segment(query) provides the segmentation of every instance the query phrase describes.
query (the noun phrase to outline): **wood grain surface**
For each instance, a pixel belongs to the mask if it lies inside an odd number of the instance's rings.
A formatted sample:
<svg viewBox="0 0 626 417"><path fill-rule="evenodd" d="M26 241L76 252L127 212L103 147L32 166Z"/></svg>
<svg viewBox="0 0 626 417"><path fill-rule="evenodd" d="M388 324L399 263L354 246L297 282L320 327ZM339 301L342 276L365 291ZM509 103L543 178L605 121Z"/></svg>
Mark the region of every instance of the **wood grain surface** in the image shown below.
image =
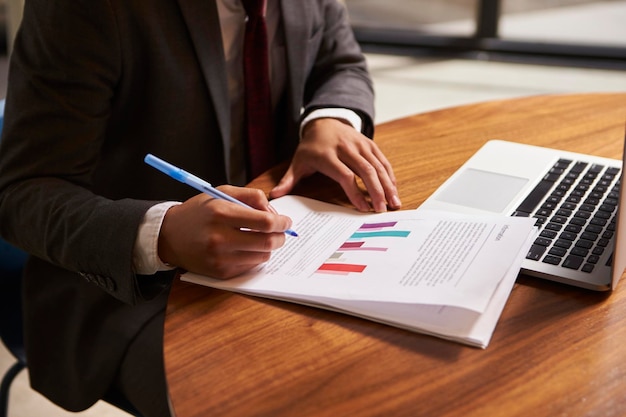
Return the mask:
<svg viewBox="0 0 626 417"><path fill-rule="evenodd" d="M502 315L488 349L481 350L341 314L292 304L237 295L176 281L171 290L165 325L165 364L172 406L177 417L208 416L411 416L481 416L626 416L626 287L623 283L612 293L598 293L520 276ZM412 116L377 126L376 141L393 164L404 209L416 208L488 139L502 139L621 159L626 120L626 93L528 97L470 105ZM349 204L338 186L321 175L304 180L294 193L340 204ZM269 191L285 170L285 163L256 179L251 185Z"/></svg>

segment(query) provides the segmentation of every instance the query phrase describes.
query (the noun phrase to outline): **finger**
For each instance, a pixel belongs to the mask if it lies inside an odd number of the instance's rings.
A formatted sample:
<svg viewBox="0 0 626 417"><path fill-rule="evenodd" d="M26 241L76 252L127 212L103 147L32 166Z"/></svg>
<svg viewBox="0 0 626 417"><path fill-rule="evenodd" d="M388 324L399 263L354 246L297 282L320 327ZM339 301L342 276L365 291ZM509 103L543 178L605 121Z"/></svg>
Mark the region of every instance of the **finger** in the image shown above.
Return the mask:
<svg viewBox="0 0 626 417"><path fill-rule="evenodd" d="M380 185L386 201L390 208L394 209L398 209L401 207L401 203L397 189L395 176L390 163L378 148L378 147L372 144L372 153L364 155L368 161L374 168L377 174L377 180L379 180L375 183ZM366 188L370 191L368 184L364 178L364 183L366 183ZM372 198L376 198L371 193ZM382 200L379 204L383 204ZM372 204L376 207L375 203Z"/></svg>
<svg viewBox="0 0 626 417"><path fill-rule="evenodd" d="M269 253L283 246L286 240L286 236L284 232L267 233L250 230L246 228L242 229L233 228L230 230L220 231L220 233L214 233L212 237L207 240L204 250L210 253L220 253L221 257L234 253L246 254L247 253ZM244 262L244 258L238 260L238 262Z"/></svg>
<svg viewBox="0 0 626 417"><path fill-rule="evenodd" d="M374 210L378 212L385 212L388 204L390 208L397 209L401 207L401 202L398 196L397 188L395 184L395 176L388 160L380 150L375 143L368 139L357 143L346 152L340 159L361 178L371 199Z"/></svg>
<svg viewBox="0 0 626 417"><path fill-rule="evenodd" d="M376 160L373 157L371 162L360 154L354 157L349 163L349 167L360 177L363 182L370 197L373 207L376 212L385 212L387 208L386 203L385 191L381 182L381 175L384 182L385 178L388 183L389 181L388 177L382 165Z"/></svg>
<svg viewBox="0 0 626 417"><path fill-rule="evenodd" d="M293 188L297 182L297 180L295 177L292 163L277 185L270 191L270 198L277 198L288 194Z"/></svg>
<svg viewBox="0 0 626 417"><path fill-rule="evenodd" d="M392 182L395 187L396 184L396 178L391 164L386 157L382 151L372 141L372 151L376 159L383 164L384 168Z"/></svg>
<svg viewBox="0 0 626 417"><path fill-rule="evenodd" d="M272 253L266 252L233 252L227 256L206 258L210 260L204 267L203 274L220 279L229 279L247 272L261 264L269 261Z"/></svg>
<svg viewBox="0 0 626 417"><path fill-rule="evenodd" d="M269 202L263 191L259 189L244 187L240 187L229 185L221 185L223 186L216 187L221 191L258 210L267 211L272 211L269 206Z"/></svg>
<svg viewBox="0 0 626 417"><path fill-rule="evenodd" d="M235 230L246 229L252 230L263 233L283 233L292 226L292 222L289 217L272 213L268 202L266 205L267 211L252 209L235 204L227 201L214 199L208 202L213 205L212 209L214 218L216 223L221 223Z"/></svg>
<svg viewBox="0 0 626 417"><path fill-rule="evenodd" d="M212 229L214 233L203 242L201 250L201 262L192 267L192 271L222 279L227 279L247 271L269 260L273 251L283 246L286 240L285 233L275 233L269 234L249 231L229 230L226 225Z"/></svg>
<svg viewBox="0 0 626 417"><path fill-rule="evenodd" d="M356 177L354 171L344 163L338 159L333 159L328 165L319 170L321 172L340 184L346 195L352 204L360 211L366 212L370 210L370 206L358 185L356 181Z"/></svg>

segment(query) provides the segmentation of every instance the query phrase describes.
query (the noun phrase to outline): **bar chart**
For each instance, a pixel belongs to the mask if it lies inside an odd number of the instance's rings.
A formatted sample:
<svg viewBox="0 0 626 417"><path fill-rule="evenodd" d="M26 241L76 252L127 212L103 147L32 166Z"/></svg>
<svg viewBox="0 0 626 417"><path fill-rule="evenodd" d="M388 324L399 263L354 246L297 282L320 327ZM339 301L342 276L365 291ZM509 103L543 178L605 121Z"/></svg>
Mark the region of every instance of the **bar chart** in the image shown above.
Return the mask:
<svg viewBox="0 0 626 417"><path fill-rule="evenodd" d="M317 269L316 273L325 274L345 275L363 273L367 267L366 258L387 252L394 243L401 243L395 240L407 238L410 234L410 231L400 229L397 221L388 221L390 222L370 223L364 223Z"/></svg>

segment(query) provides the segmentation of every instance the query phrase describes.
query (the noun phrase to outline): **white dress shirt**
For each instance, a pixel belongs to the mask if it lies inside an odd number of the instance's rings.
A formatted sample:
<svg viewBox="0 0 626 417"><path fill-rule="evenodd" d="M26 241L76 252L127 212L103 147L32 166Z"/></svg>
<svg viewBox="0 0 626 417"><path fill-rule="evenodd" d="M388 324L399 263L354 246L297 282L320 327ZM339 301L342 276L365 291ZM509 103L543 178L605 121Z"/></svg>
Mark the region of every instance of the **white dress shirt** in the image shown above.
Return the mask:
<svg viewBox="0 0 626 417"><path fill-rule="evenodd" d="M246 13L240 0L217 0L217 2L228 82L231 116L231 135L229 142L231 159L227 165L229 182L236 185L246 185L245 161L246 157L243 130L244 123L243 82L243 43L245 31ZM167 270L175 268L163 263L158 256L158 237L163 219L168 209L181 202L164 202L151 207L147 212L138 230L138 235L134 246L133 263L136 273L150 275L162 270ZM283 32L279 30L280 22L280 0L266 0L266 19L270 57L270 78L273 107L277 103L284 91L286 78L285 45ZM339 108L317 109L307 116L301 125L300 130L309 122L318 118L335 118L344 120L361 132L362 120L356 113L348 109Z"/></svg>

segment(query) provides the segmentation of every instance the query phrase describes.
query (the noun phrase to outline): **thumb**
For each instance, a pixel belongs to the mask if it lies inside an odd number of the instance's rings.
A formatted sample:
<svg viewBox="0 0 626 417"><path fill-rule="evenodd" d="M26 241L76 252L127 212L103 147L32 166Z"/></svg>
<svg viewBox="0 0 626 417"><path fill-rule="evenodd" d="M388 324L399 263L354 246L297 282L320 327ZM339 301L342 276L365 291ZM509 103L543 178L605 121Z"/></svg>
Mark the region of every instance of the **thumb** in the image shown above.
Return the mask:
<svg viewBox="0 0 626 417"><path fill-rule="evenodd" d="M296 181L293 171L292 167L290 166L287 171L279 182L270 192L270 198L277 198L283 196L287 194L294 188Z"/></svg>

